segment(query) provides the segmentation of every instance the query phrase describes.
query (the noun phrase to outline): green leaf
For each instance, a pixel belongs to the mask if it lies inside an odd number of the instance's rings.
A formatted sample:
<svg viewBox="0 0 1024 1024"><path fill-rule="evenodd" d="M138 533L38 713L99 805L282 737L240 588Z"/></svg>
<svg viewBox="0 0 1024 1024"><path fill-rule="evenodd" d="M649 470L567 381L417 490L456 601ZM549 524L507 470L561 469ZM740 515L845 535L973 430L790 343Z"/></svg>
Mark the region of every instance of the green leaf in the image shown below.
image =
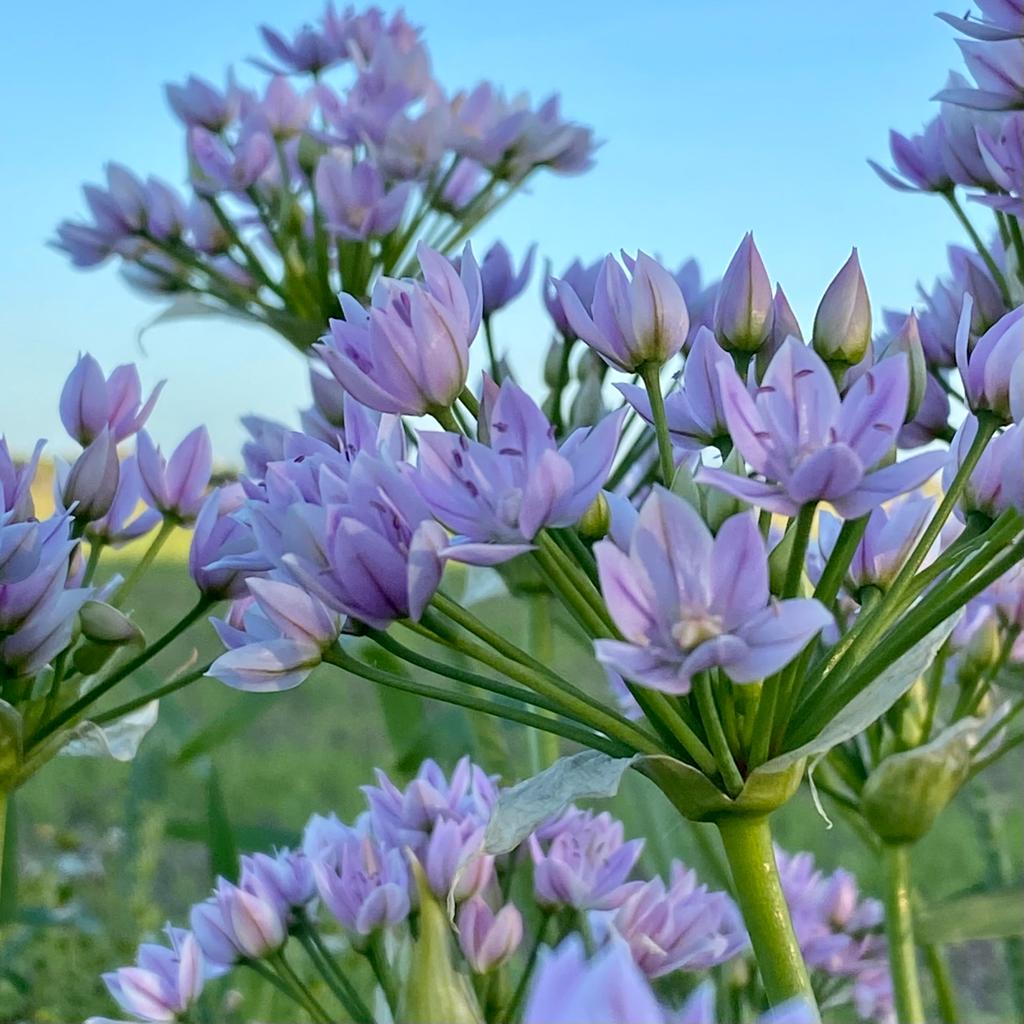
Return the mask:
<svg viewBox="0 0 1024 1024"><path fill-rule="evenodd" d="M632 758L617 759L593 750L586 750L560 759L540 774L525 780L501 793L485 832L484 850L491 855L505 853L514 849L543 822L565 810L572 803L580 799L612 797L617 793L624 772L634 762Z"/></svg>
<svg viewBox="0 0 1024 1024"><path fill-rule="evenodd" d="M962 612L958 612L936 627L890 665L836 714L814 738L793 750L782 754L760 766L752 775L783 771L799 761L823 755L839 744L857 735L879 718L909 690L928 667L960 617Z"/></svg>
<svg viewBox="0 0 1024 1024"><path fill-rule="evenodd" d="M1024 886L1013 889L963 894L924 909L917 915L915 926L917 941L922 944L953 944L982 939L1000 939L1024 935Z"/></svg>
<svg viewBox="0 0 1024 1024"><path fill-rule="evenodd" d="M207 844L209 855L211 872L214 877L222 876L231 881L237 880L239 869L239 855L233 830L228 815L227 807L220 781L219 774L215 766L211 764L209 770L207 781Z"/></svg>
<svg viewBox="0 0 1024 1024"><path fill-rule="evenodd" d="M0 925L4 925L14 920L18 911L19 868L18 847L18 826L15 793L0 794L0 801L4 802L0 810L0 868Z"/></svg>

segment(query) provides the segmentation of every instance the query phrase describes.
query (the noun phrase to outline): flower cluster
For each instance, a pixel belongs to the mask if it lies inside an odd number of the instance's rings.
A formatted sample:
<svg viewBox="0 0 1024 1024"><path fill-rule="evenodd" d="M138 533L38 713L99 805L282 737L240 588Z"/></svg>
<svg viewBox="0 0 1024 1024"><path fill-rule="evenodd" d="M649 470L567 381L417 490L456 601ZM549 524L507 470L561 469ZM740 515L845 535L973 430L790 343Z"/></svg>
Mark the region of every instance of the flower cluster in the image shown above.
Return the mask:
<svg viewBox="0 0 1024 1024"><path fill-rule="evenodd" d="M675 862L670 880L634 878L642 842L624 840L621 822L572 807L543 824L516 850L495 859L481 851L482 834L499 798L495 779L464 757L448 776L434 761L426 761L403 788L378 770L376 785L364 787L367 809L350 825L329 814L311 816L298 849L242 857L236 882L220 879L210 897L192 907L190 932L168 927L171 946L141 945L137 964L103 976L112 995L125 1011L143 1022L177 1020L197 1006L205 982L239 966L254 965L289 992L281 954L300 944L313 954L310 966L335 980L348 978L352 958L366 958L390 1007L409 1006L418 961L429 956L437 987L452 984L441 965L454 961L476 981L518 974L517 997L497 982L458 989L479 1018L478 999L487 1013L534 1023L675 1020L714 1024L714 984L698 984L678 1017L664 1007L656 980L679 970L695 977L742 954L748 943L736 907L727 895L698 884L694 872ZM881 985L885 977L868 980L879 946L874 933L882 914L874 901L857 902L856 882L843 872L825 879L804 853L791 858L777 854L803 946L814 967L833 977L855 979L855 986ZM811 1021L810 1007L797 1000L758 1019L759 1023ZM428 921L428 902L441 903L452 897L456 914L438 938ZM544 950L523 946L524 920L541 921L538 943L553 940ZM334 958L328 951L331 922L344 934L350 953ZM865 1019L886 1021L881 993L869 1009L862 994L856 1001ZM528 892L515 879L532 872L534 904L524 895L509 903L507 894ZM578 913L586 914L590 954L575 930ZM374 1001L348 984L340 992L365 1007Z"/></svg>
<svg viewBox="0 0 1024 1024"><path fill-rule="evenodd" d="M366 297L376 273L404 275L410 245L419 235L445 238L445 252L540 169L575 175L591 166L595 144L590 130L563 118L557 95L534 107L526 95L508 97L489 82L449 95L435 77L421 31L400 13L389 16L376 7L338 12L331 5L315 25L305 25L291 37L265 26L260 31L272 58L253 62L269 77L253 88L230 76L223 88L196 77L167 86L167 100L184 129L189 171L187 196L158 177L141 178L119 163L108 164L105 185L85 185L88 218L62 222L55 243L79 267L92 267L116 256L131 285L153 294L193 293L208 308L231 310L270 327L300 349L309 350L329 317L343 314L334 297L339 290ZM525 282L514 278L506 253L499 249L488 267L487 316L512 299Z"/></svg>

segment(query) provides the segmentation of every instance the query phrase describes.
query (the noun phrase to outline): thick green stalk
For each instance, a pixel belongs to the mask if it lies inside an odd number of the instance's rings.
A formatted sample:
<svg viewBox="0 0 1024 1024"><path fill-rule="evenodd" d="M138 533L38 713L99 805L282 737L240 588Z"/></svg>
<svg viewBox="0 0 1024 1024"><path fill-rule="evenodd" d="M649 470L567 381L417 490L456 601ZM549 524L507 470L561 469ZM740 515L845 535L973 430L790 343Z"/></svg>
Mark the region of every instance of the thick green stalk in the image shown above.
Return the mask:
<svg viewBox="0 0 1024 1024"><path fill-rule="evenodd" d="M900 1024L926 1024L919 981L913 927L910 868L910 846L903 844L886 844L883 849L886 874L885 904L889 959L894 995L896 1017Z"/></svg>
<svg viewBox="0 0 1024 1024"><path fill-rule="evenodd" d="M342 972L320 939L315 929L303 918L297 927L296 934L311 961L317 969L324 981L347 1012L357 1024L374 1024L374 1017L357 991Z"/></svg>
<svg viewBox="0 0 1024 1024"><path fill-rule="evenodd" d="M944 952L940 946L926 945L923 950L935 992L937 1006L942 1024L958 1024L960 1019L957 1004L955 987Z"/></svg>
<svg viewBox="0 0 1024 1024"><path fill-rule="evenodd" d="M14 852L8 849L8 841L14 838L8 832L8 809L9 795L6 790L0 789L0 929L8 922L9 914L4 883L7 882L5 869L9 856Z"/></svg>
<svg viewBox="0 0 1024 1024"><path fill-rule="evenodd" d="M817 1019L816 1001L800 948L795 935L777 869L770 826L768 817L725 817L717 823L734 882L734 892L748 930L766 994L771 1005L776 1006L790 999L803 998L813 1010Z"/></svg>
<svg viewBox="0 0 1024 1024"><path fill-rule="evenodd" d="M674 475L675 462L668 427L663 394L661 388L660 374L661 364L654 362L642 364L638 371L647 391L650 402L659 451L660 471L663 484L667 487L671 487Z"/></svg>

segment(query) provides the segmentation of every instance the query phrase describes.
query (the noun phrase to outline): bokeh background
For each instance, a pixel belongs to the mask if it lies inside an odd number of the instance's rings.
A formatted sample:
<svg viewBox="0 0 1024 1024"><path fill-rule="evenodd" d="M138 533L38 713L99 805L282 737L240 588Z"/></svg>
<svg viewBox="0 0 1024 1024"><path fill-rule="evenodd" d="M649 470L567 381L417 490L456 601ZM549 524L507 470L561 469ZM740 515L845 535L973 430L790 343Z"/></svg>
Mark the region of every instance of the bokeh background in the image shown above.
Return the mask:
<svg viewBox="0 0 1024 1024"><path fill-rule="evenodd" d="M692 255L718 277L745 231L754 227L759 249L805 323L851 245L858 245L876 310L910 305L917 280L928 282L945 266L945 246L957 233L937 201L893 194L874 177L864 158L885 156L887 126L915 129L957 55L951 32L931 16L935 0L841 4L723 0L482 4L475 0L414 0L405 6L411 20L424 24L440 80L453 89L486 78L539 96L559 89L568 115L593 125L605 143L593 172L574 181L547 176L495 217L476 240L479 252L499 236L517 253L536 240L555 266L638 245L675 265ZM307 401L305 364L276 338L226 321L185 321L138 333L160 307L129 292L113 268L78 273L45 244L59 218L81 211L80 182L98 177L110 157L178 184L185 174L181 132L166 106L161 85L194 73L219 81L231 62L244 81L261 20L286 28L317 13L315 2L177 0L169 7L116 0L96 4L7 5L0 50L7 85L0 176L5 185L0 273L0 427L16 451L27 452L36 437L62 437L55 401L79 350L91 350L106 367L134 358L148 383L170 379L150 426L167 447L200 420L208 423L221 467L238 466L239 416L251 410L286 421ZM18 794L23 923L0 950L0 1020L67 1021L111 1010L96 976L132 954L138 935L183 912L233 850L293 842L309 812L333 809L351 816L375 764L401 772L414 764L426 745L487 758L456 715L435 709L425 721L394 702L383 710L375 692L319 673L293 694L243 698L212 681L162 703L160 722L132 765L64 758ZM976 811L961 799L914 855L935 899L965 888L985 875ZM857 870L867 891L876 890L871 857L841 820L830 826L803 799L787 811L779 834L790 848L812 848L824 866ZM674 854L696 861L712 880L716 867L690 828L659 824L656 796L637 779L618 807L634 834L647 833L654 867ZM528 382L536 378L548 339L537 275L528 293L497 319L497 335ZM183 578L184 538L168 546L136 597L149 636L180 617L191 597ZM989 1020L1005 1019L1000 959L989 945L959 946L954 969ZM1021 819L1011 780L1019 765L1007 765L990 795L1014 856L1020 858ZM173 647L134 682L141 693L194 654L188 643ZM560 630L556 656L567 663L584 656ZM275 1020L275 1006L248 1007L260 1019ZM215 650L210 632L198 655ZM513 755L506 774L521 774Z"/></svg>

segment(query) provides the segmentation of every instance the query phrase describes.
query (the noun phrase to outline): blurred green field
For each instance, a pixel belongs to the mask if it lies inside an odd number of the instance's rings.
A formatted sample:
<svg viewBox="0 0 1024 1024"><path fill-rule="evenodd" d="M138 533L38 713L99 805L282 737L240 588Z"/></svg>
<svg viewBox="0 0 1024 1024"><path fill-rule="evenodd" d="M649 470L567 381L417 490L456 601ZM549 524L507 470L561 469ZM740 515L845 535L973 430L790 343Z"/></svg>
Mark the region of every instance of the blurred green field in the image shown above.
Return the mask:
<svg viewBox="0 0 1024 1024"><path fill-rule="evenodd" d="M362 806L358 785L371 781L374 766L407 772L427 746L448 763L467 751L511 780L530 774L522 730L509 731L487 719L472 731L460 711L436 706L427 711L392 700L387 709L408 753L398 766L378 692L371 684L322 668L299 689L280 695L241 695L207 678L162 702L159 721L133 764L64 756L48 766L17 795L20 870L20 923L8 927L1 959L0 1021L68 1022L113 1010L98 977L100 971L130 960L139 937L170 919L181 922L189 904L206 893L215 872L206 843L221 817L209 808L221 800L241 850L294 842L310 812L332 810L351 818ZM933 901L983 885L985 862L971 806L980 796L976 785L962 794L915 852L915 872ZM639 777L631 778L616 804L631 833L648 835L647 862L654 870L676 855L700 866L710 882L716 868L704 856L692 828L674 817L655 788ZM778 837L787 848L813 850L824 868L843 866L857 873L864 890L879 893L874 860L856 835L838 818L830 829L804 793L779 816ZM1005 972L999 947L974 941L952 949L953 969L974 1004L964 1020L1009 1021ZM193 600L179 544L172 544L137 589L133 602L150 639L178 619ZM115 692L115 704L155 686L192 657L207 660L219 650L212 629L203 622ZM992 793L1015 878L1022 877L1021 759L999 766ZM584 683L586 651L569 634L556 628L555 661ZM518 603L497 599L481 606L480 613L513 637L525 630ZM234 1019L289 1020L288 1010L266 1001ZM118 567L117 557L104 560L99 580ZM602 683L594 665L594 687Z"/></svg>

